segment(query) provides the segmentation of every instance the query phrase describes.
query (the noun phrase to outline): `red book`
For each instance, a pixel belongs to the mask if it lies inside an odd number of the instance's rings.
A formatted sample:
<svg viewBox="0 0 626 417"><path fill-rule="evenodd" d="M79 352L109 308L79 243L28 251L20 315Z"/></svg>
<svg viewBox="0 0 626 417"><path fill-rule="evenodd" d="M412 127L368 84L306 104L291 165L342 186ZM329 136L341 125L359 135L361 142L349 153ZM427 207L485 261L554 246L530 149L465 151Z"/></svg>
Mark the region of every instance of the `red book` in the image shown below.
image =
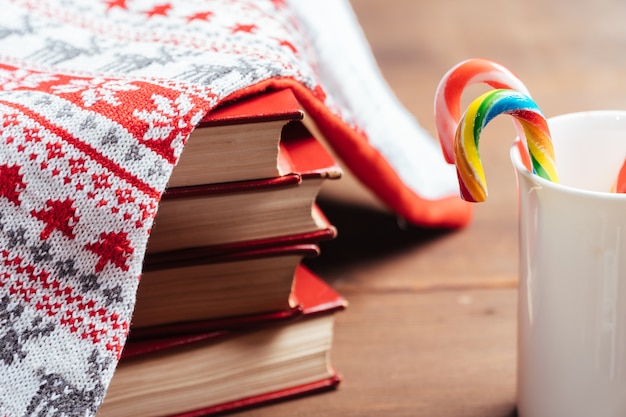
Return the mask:
<svg viewBox="0 0 626 417"><path fill-rule="evenodd" d="M260 247L209 255L196 259L184 259L179 262L173 261L159 269L149 269L143 272L137 294L137 299L131 326L132 337L138 337L196 331L204 331L230 323L232 326L247 322L253 317L263 314L276 317L297 313L297 306L290 298L295 272L302 259L319 255L319 247L309 242L275 247Z"/></svg>
<svg viewBox="0 0 626 417"><path fill-rule="evenodd" d="M319 254L318 241L335 238L337 231L319 211L320 218L327 226L319 230L296 235L277 236L273 238L204 247L147 255L145 260L131 327L131 338L143 338L183 333L202 332L217 328L248 326L259 320L283 320L299 313L299 306L290 299L294 276L297 266L304 257L313 257Z"/></svg>
<svg viewBox="0 0 626 417"><path fill-rule="evenodd" d="M290 89L275 91L269 91L259 95L225 103L208 114L192 133L168 183L168 188L201 184L220 183L253 179L278 177L289 173L279 165L279 143L282 137L282 130L289 123L301 123L304 118L304 111Z"/></svg>
<svg viewBox="0 0 626 417"><path fill-rule="evenodd" d="M313 205L323 182L329 179L338 179L341 175L341 169L319 141L312 136L302 125L289 125L283 129L283 137L280 143L280 163L288 173L278 177L223 183L217 183L167 189L162 198L148 244L147 253L158 253L189 248L220 245L251 240L270 239L280 236L295 235L325 229L327 225Z"/></svg>
<svg viewBox="0 0 626 417"><path fill-rule="evenodd" d="M297 234L273 236L266 238L198 247L151 254L147 254L144 260L143 273L156 270L207 263L213 259L238 259L240 254L267 248L278 248L291 245L308 244L334 239L337 235L337 229L328 220L317 204L314 204L312 209L319 220L320 229Z"/></svg>
<svg viewBox="0 0 626 417"><path fill-rule="evenodd" d="M296 274L293 295L302 307L302 314L292 320L245 329L216 331L202 334L145 341L128 341L104 401L98 413L98 417L129 415L136 416L170 416L185 417L209 415L271 402L334 387L340 380L330 361L334 320L334 313L347 307L345 299L309 270L301 266Z"/></svg>

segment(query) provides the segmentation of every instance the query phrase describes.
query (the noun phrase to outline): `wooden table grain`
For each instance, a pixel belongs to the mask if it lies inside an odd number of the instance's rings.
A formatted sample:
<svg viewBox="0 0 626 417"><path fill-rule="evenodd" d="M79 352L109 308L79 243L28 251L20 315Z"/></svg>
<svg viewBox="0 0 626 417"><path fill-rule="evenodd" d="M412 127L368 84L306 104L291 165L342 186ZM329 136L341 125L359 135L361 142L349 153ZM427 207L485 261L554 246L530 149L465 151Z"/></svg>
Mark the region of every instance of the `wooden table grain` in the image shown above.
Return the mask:
<svg viewBox="0 0 626 417"><path fill-rule="evenodd" d="M322 246L322 256L309 264L348 299L350 308L338 315L332 361L344 378L338 390L237 414L255 416L340 416L511 417L515 415L517 258L517 206L515 178L507 153L515 131L506 117L492 122L481 138L481 154L485 165L489 187L488 202L475 206L472 223L462 230L446 231L399 227L395 218L387 213L325 201L324 208L339 230L339 238ZM352 5L386 79L397 96L431 134L435 135L432 105L436 84L448 68L467 57L487 57L503 63L522 78L547 117L574 111L626 108L626 3L616 0L502 2L498 0L453 1L449 0L352 0Z"/></svg>

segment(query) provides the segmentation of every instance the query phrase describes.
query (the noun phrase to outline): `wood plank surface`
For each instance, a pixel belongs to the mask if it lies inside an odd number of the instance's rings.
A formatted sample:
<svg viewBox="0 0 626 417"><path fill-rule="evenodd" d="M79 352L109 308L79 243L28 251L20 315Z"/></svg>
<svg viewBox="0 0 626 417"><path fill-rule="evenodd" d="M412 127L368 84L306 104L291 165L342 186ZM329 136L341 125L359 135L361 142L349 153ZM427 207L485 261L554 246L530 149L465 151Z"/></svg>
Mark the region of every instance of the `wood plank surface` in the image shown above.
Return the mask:
<svg viewBox="0 0 626 417"><path fill-rule="evenodd" d="M309 264L349 299L350 308L338 315L332 360L345 379L338 390L237 414L255 416L345 416L510 417L515 415L517 236L517 204L515 178L507 154L515 133L509 119L495 120L481 138L481 151L489 186L488 202L475 206L474 218L467 228L452 232L399 227L395 218L387 213L326 202L323 207L340 231L339 238L322 246L322 256ZM574 111L626 108L626 3L617 0L504 2L496 0L471 1L353 0L352 4L386 80L402 102L431 134L435 135L432 103L437 82L449 67L468 57L485 57L499 61L514 71L524 81L547 117Z"/></svg>

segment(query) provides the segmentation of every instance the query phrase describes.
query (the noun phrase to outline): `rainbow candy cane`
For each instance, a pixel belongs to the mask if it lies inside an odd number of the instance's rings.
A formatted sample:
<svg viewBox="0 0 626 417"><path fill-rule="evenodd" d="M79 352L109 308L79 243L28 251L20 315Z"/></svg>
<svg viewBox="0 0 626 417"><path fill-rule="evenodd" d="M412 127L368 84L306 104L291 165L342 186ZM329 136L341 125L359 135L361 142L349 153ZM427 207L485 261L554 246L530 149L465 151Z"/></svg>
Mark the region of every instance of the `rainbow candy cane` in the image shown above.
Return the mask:
<svg viewBox="0 0 626 417"><path fill-rule="evenodd" d="M454 163L454 137L461 114L460 109L462 94L469 85L479 83L484 83L496 89L513 89L530 96L526 87L510 70L495 62L485 59L474 58L464 61L451 68L440 81L435 94L434 112L437 132L445 159L449 163ZM522 141L521 127L516 123L516 129Z"/></svg>
<svg viewBox="0 0 626 417"><path fill-rule="evenodd" d="M501 114L508 114L512 116L518 121L524 132L533 172L541 177L554 182L558 182L558 177L555 166L553 146L547 122L541 111L533 100L527 95L517 91L505 89L498 89L483 94L472 102L461 119L457 128L454 143L455 162L461 191L461 195L464 200L475 202L485 201L487 194L486 182L483 167L479 156L478 147L480 135L485 126L494 118Z"/></svg>

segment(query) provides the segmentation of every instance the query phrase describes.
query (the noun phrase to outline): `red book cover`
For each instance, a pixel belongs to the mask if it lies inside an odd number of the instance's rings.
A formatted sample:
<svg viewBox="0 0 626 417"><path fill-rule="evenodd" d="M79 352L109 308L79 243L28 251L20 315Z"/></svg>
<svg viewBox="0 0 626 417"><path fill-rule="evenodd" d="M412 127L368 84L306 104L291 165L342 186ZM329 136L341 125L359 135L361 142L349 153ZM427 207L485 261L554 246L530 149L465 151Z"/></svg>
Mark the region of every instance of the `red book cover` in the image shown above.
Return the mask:
<svg viewBox="0 0 626 417"><path fill-rule="evenodd" d="M291 89L265 91L259 94L223 103L204 117L192 133L168 184L168 188L210 183L219 183L281 176L288 173L279 160L280 151L279 144L284 136L284 128L291 124L300 124L306 115Z"/></svg>
<svg viewBox="0 0 626 417"><path fill-rule="evenodd" d="M154 265L144 270L144 275L138 291L137 303L129 337L132 340L151 339L165 336L205 333L217 329L234 329L253 326L268 322L280 321L292 318L302 313L302 306L300 302L294 299L293 293L288 297L289 287L285 287L285 296L283 302L274 308L259 311L222 315L216 317L175 319L169 314L167 322L159 322L155 325L154 316L148 313L155 309L146 303L143 297L145 286L150 284L151 275L149 271L157 268L164 270L216 263L240 262L260 258L283 257L289 257L293 259L294 283L298 274L298 265L301 258L319 256L319 247L312 243L297 243L288 245L263 247L252 247L235 251L208 254L194 258L186 258L174 259L165 255L164 264ZM146 324L146 315L150 315L152 320L151 324ZM176 280L177 273L173 272L172 279ZM174 301L170 298L169 303L176 303L181 301ZM180 291L180 284L176 290Z"/></svg>
<svg viewBox="0 0 626 417"><path fill-rule="evenodd" d="M201 332L216 328L233 327L240 327L256 319L259 313L278 318L285 315L285 310L293 310L296 305L290 297L294 282L294 276L302 258L319 256L319 247L313 243L296 243L282 246L250 248L233 252L217 253L199 257L176 260L167 258L167 263L144 269L137 293L137 299L131 326L131 337L142 338L170 334Z"/></svg>
<svg viewBox="0 0 626 417"><path fill-rule="evenodd" d="M269 340L273 340L277 334L271 333L279 329L288 329L301 323L333 323L324 321L318 322L347 307L347 302L331 287L303 265L298 270L292 295L298 299L302 309L300 315L281 325L268 324L264 327L242 330L221 330L183 337L173 337L147 341L128 342L106 398L100 410L105 417L119 415L120 409L117 402L120 395L125 398L130 393L116 379L123 370L126 362L137 363L154 357L173 363L177 363L177 356L168 356L170 352L182 351L184 355L195 349L211 349L219 346L220 341L269 331ZM162 412L160 415L168 415L172 417L187 417L216 415L275 402L334 388L340 383L340 376L328 361L329 354L322 354L326 359L325 372L316 377L289 383L289 378L281 383L280 387L274 386L265 391L256 389L253 395L228 395L224 401L200 400L204 398L216 398L205 393L206 385L195 386L186 384L185 390L196 390L200 395L198 402L205 405L194 405L182 402L189 405L188 410ZM142 393L137 401L130 400L124 400L129 404L125 410L132 413L140 406L136 401L152 402L152 398ZM151 383L160 378L136 375L137 368L130 368L126 375ZM188 375L186 370L180 370L185 377L184 381L197 381L198 375ZM249 354L245 355L247 362L252 356L252 362L259 360L254 353L254 346ZM238 362L233 364L237 370L235 374L240 374L242 365ZM163 394L177 389L178 385L163 389ZM245 379L239 383L234 382L234 386L246 386ZM208 365L209 372L213 372L213 365ZM293 359L290 354L287 358L289 364ZM260 353L267 350L260 346ZM162 381L170 381L165 376ZM163 399L167 404L171 404L167 399ZM217 392L223 392L221 386ZM269 365L262 365L263 370ZM214 358L222 358L221 354ZM133 383L126 380L126 384ZM260 376L262 381L267 380Z"/></svg>
<svg viewBox="0 0 626 417"><path fill-rule="evenodd" d="M204 127L251 123L255 123L264 121L287 120L303 120L304 113L300 104L295 97L291 89L282 89L275 91L270 91L257 95L251 96L238 100L225 102L205 116L198 127Z"/></svg>
<svg viewBox="0 0 626 417"><path fill-rule="evenodd" d="M131 331L129 340L125 347L122 357L126 358L157 351L185 344L207 340L226 335L231 332L255 326L273 324L277 322L300 317L333 312L344 309L348 302L331 287L304 265L298 265L294 278L294 283L291 296L293 308L291 309L263 314L220 319L194 324L182 324L183 328L189 326L193 331L185 334L177 331L177 335L166 337L165 327L153 330L148 329ZM204 326L206 332L198 332L199 326Z"/></svg>
<svg viewBox="0 0 626 417"><path fill-rule="evenodd" d="M150 282L151 272L173 270L171 278L176 281L185 268L215 263L244 262L254 258L296 255L309 258L320 255L317 244L321 241L336 238L337 230L329 222L316 204L314 208L319 218L326 226L318 230L292 235L286 235L263 239L179 250L154 254L147 254L143 268L144 276L140 285L140 295L138 299L134 324L131 328L130 338L141 339L158 337L168 334L184 334L205 332L216 329L247 327L262 322L288 319L301 312L301 306L287 298L287 288L283 303L277 304L261 313L257 306L254 312L249 309L237 313L232 311L219 317L203 318L196 317L189 320L177 320L171 319L171 323L148 324L138 322L137 317L142 311L141 286ZM292 256L294 272L301 259ZM286 304L292 307L286 309Z"/></svg>
<svg viewBox="0 0 626 417"><path fill-rule="evenodd" d="M342 171L336 162L320 142L310 135L302 125L294 124L286 127L280 146L282 150L280 160L287 174L270 178L169 188L164 192L147 247L147 255L191 248L220 245L253 240L268 239L317 231L327 226L319 217L319 210L312 207L324 180L340 178Z"/></svg>
<svg viewBox="0 0 626 417"><path fill-rule="evenodd" d="M170 417L191 417L216 416L259 406L268 405L272 403L294 399L305 395L309 395L334 389L340 384L341 378L338 373L327 378L305 384L295 386L281 390L270 392L260 395L246 398L192 411L169 416Z"/></svg>
<svg viewBox="0 0 626 417"><path fill-rule="evenodd" d="M240 192L285 186L294 186L300 184L303 179L312 178L338 179L342 175L342 170L332 156L320 142L308 132L302 124L293 124L285 127L283 131L283 138L280 142L280 153L279 162L286 174L281 176L241 181L205 184L192 186L167 188L164 193L162 199L164 201L175 199L219 194Z"/></svg>
<svg viewBox="0 0 626 417"><path fill-rule="evenodd" d="M155 254L147 253L144 261L143 272L147 271L208 262L222 261L226 258L233 260L247 257L251 252L274 248L282 248L295 245L314 244L323 241L334 239L337 235L337 230L329 221L316 203L313 207L314 216L319 220L320 229L296 234L274 236L267 238L219 244L201 247L188 248Z"/></svg>
<svg viewBox="0 0 626 417"><path fill-rule="evenodd" d="M275 402L287 400L336 388L342 380L340 374L334 373L330 377L309 383L295 386L280 390L266 393L204 408L174 415L169 417L191 417L214 416L257 406L268 405ZM343 309L347 306L347 301L340 296L336 291L306 268L302 267L295 282L294 293L300 300L305 315L325 314Z"/></svg>

